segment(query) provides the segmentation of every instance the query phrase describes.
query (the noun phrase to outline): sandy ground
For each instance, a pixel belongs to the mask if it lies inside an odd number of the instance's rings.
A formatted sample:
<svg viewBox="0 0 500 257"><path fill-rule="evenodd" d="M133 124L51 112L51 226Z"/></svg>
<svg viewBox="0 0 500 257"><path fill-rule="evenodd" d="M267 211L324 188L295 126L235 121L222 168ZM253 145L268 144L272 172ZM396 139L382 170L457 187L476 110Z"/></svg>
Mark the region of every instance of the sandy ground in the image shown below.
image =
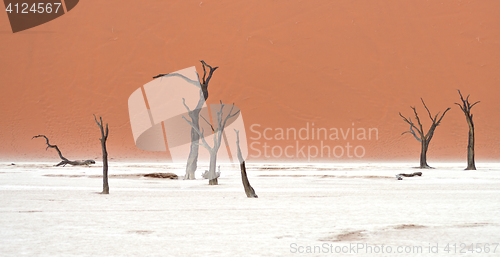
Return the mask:
<svg viewBox="0 0 500 257"><path fill-rule="evenodd" d="M248 164L249 179L260 198L246 199L237 167L228 165L221 166L222 175L217 186L209 186L207 180L199 179L192 181L145 178L135 175L153 172L173 172L183 176L183 165L148 163L110 163L110 195L97 194L102 190L101 167L53 167L51 163L0 163L0 256L289 256L302 255L311 250L307 256L330 255L400 256L409 251L412 256L499 256L500 230L500 164L478 164L478 171L463 171L463 164L435 163L436 169L423 171L423 176L396 180L394 175L401 172L410 173L416 171L411 164L400 163L352 164Z"/></svg>

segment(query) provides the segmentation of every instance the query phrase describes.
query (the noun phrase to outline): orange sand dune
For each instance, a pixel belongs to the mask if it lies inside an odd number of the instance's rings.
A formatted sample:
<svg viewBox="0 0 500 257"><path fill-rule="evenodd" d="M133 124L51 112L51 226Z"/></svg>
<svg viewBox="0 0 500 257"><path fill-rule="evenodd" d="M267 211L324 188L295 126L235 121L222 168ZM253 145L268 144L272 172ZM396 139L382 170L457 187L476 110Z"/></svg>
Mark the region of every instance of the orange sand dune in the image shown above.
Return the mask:
<svg viewBox="0 0 500 257"><path fill-rule="evenodd" d="M437 130L429 151L429 163L439 160L465 160L467 140L467 127L463 113L454 103L459 100L456 88L471 96L472 101L481 101L473 110L476 128L478 160L498 160L500 156L499 120L500 102L500 1L494 1L274 1L125 1L110 0L106 1L82 1L69 13L43 25L13 34L6 13L0 14L0 73L0 160L58 158L53 151L44 151L44 142L40 139L30 140L33 135L45 134L71 159L100 158L99 130L91 114L100 115L110 125L109 154L115 159L169 161L169 155L164 152L145 152L135 147L129 120L127 101L131 93L160 73L168 73L196 65L198 73L202 72L199 59L218 67L210 84L210 103L235 103L242 110L249 144L253 143L249 159L254 161L297 160L297 158L259 156L255 149L262 151L264 143L278 151L298 142L293 139L277 140L276 128L302 128L307 125L326 129L373 128L378 129L378 139L364 140L341 139L322 142L332 147L350 145L364 147L363 157L322 158L331 161L378 161L418 160L419 144L411 135L399 135L409 128L398 115L398 111L407 116L413 113L409 105L416 105L426 128L429 120L420 102L422 96L433 114L452 107ZM301 145L321 147L321 139L299 140ZM268 128L266 136L275 138L254 140L258 135L249 128L256 124L253 128L261 133Z"/></svg>

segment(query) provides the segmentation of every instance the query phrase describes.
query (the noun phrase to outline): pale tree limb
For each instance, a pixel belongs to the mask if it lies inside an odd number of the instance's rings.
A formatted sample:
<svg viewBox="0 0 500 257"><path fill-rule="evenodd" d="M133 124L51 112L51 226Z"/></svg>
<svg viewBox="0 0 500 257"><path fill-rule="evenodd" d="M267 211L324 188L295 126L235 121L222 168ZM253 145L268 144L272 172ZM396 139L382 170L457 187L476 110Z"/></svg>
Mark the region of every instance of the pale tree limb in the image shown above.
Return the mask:
<svg viewBox="0 0 500 257"><path fill-rule="evenodd" d="M210 185L218 185L217 179L220 175L220 171L216 173L215 169L216 165L217 153L219 149L221 144L222 134L228 119L229 119L240 113L240 110L233 114L232 112L234 108L234 103L228 114L224 119L223 114L224 105L221 101L221 109L217 111L217 118L218 128L214 130L213 139L213 146L210 146L206 141L203 131L196 127L192 120L189 120L184 116L181 117L186 120L186 121L199 136L202 142L201 145L209 151L210 155L210 168L208 173L206 174L210 181L209 182ZM184 105L189 112L189 107L185 103L185 99L183 99Z"/></svg>
<svg viewBox="0 0 500 257"><path fill-rule="evenodd" d="M200 84L199 81L196 81L189 78L181 74L177 73L170 73L166 74L160 74L156 76L152 77L155 79L155 78L164 77L179 77L186 81L187 82L199 88L200 88Z"/></svg>

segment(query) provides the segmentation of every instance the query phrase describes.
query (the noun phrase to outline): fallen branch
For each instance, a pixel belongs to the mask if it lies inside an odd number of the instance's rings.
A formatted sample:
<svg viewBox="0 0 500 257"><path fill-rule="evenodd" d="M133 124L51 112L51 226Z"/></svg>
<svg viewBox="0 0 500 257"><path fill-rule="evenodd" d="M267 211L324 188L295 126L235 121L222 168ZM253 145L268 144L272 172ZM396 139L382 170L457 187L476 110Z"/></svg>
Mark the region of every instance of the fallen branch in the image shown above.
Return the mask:
<svg viewBox="0 0 500 257"><path fill-rule="evenodd" d="M91 164L95 164L95 161L93 160L81 160L71 161L64 157L61 152L57 146L58 145L52 145L49 143L49 139L44 135L38 135L31 138L37 138L42 137L46 139L46 142L47 146L46 150L49 148L53 148L58 152L59 156L62 160L61 162L54 166L60 166L62 165L63 167L68 164L72 165L73 166L90 166Z"/></svg>
<svg viewBox="0 0 500 257"><path fill-rule="evenodd" d="M176 174L172 173L147 173L149 174L144 174L143 177L161 178L174 179L178 179L178 176Z"/></svg>
<svg viewBox="0 0 500 257"><path fill-rule="evenodd" d="M403 177L407 177L422 176L422 172L415 172L410 174L402 173L396 175L397 180L403 180Z"/></svg>

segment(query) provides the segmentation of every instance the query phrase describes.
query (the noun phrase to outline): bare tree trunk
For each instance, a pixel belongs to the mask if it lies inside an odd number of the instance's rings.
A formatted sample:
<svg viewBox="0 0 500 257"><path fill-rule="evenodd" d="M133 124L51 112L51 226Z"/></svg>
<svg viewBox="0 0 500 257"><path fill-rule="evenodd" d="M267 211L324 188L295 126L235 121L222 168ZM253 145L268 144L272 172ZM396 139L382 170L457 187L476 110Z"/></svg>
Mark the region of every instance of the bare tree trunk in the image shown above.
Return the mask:
<svg viewBox="0 0 500 257"><path fill-rule="evenodd" d="M102 194L109 194L108 174L108 165L107 152L105 143L105 139L104 142L100 145L102 145L103 157L103 189Z"/></svg>
<svg viewBox="0 0 500 257"><path fill-rule="evenodd" d="M109 131L108 128L108 124L106 124L106 127L104 131L102 117L100 117L100 123L97 119L95 115L94 116L95 120L100 129L101 133L101 138L100 138L103 156L103 190L101 194L109 194L108 173L108 158L106 146L106 142L108 135Z"/></svg>
<svg viewBox="0 0 500 257"><path fill-rule="evenodd" d="M235 131L237 135L237 142L236 140L237 148L237 153L240 164L241 173L242 181L244 188L246 194L248 198L258 198L252 186L251 186L247 176L245 162L242 155L239 143L239 131L235 129Z"/></svg>
<svg viewBox="0 0 500 257"><path fill-rule="evenodd" d="M217 154L217 150L211 150L210 153L210 164L208 174L209 181L209 185L218 185L218 175L220 175L221 174L216 174L216 166Z"/></svg>
<svg viewBox="0 0 500 257"><path fill-rule="evenodd" d="M186 167L186 174L184 178L185 179L195 179L195 173L197 169L197 165L199 148L199 141L200 137L195 128L191 126L191 140L190 151L187 162ZM201 110L202 109L195 109L189 113L190 117L193 122L193 124L199 131L199 114ZM199 100L202 101L202 99Z"/></svg>
<svg viewBox="0 0 500 257"><path fill-rule="evenodd" d="M424 140L422 140L421 145L420 165L420 168L424 169L425 168L431 168L427 163L427 157L428 143Z"/></svg>
<svg viewBox="0 0 500 257"><path fill-rule="evenodd" d="M473 104L470 104L469 99L468 101L470 95L469 95L464 99L460 91L461 90L458 90L462 103L456 103L461 109L464 112L469 129L469 133L467 151L467 166L466 170L476 170L474 156L475 155L474 150L475 138L474 133L474 129L473 116L470 111L472 107L478 103L480 102L478 101Z"/></svg>
<svg viewBox="0 0 500 257"><path fill-rule="evenodd" d="M469 127L469 134L467 152L467 166L466 170L476 170L475 163L474 142L475 144L474 131L474 127L472 121L469 119L467 119Z"/></svg>
<svg viewBox="0 0 500 257"><path fill-rule="evenodd" d="M255 191L252 186L251 186L247 176L245 162L244 160L243 162L241 162L240 166L242 181L245 191L246 194L248 198L258 198L258 197L255 192Z"/></svg>

